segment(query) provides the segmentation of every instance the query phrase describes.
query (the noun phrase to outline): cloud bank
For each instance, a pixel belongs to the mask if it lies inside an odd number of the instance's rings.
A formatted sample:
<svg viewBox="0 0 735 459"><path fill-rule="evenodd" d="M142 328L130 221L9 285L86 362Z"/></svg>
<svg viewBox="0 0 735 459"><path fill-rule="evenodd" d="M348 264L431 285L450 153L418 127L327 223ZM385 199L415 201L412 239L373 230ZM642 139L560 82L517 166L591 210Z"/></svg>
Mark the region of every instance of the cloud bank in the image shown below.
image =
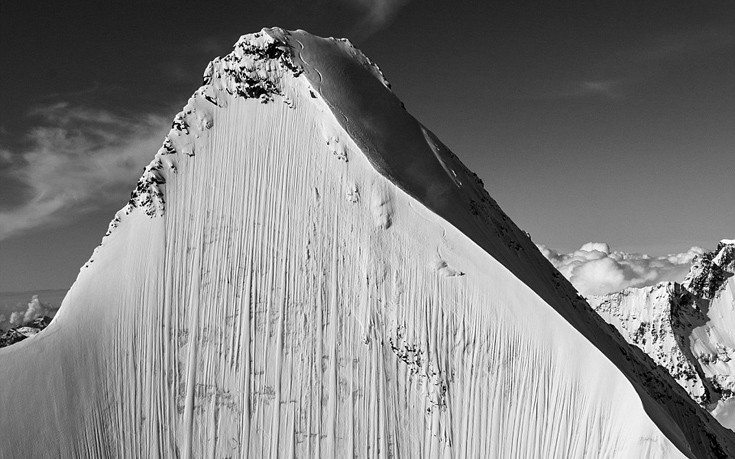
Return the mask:
<svg viewBox="0 0 735 459"><path fill-rule="evenodd" d="M542 245L537 246L544 255L575 287L583 296L600 295L619 291L629 287L643 287L665 281L683 281L694 258L704 252L703 248L693 247L686 252L658 257L653 257L643 254L612 251L607 243L590 243L571 253L561 254Z"/></svg>
<svg viewBox="0 0 735 459"><path fill-rule="evenodd" d="M119 203L130 190L144 167L157 151L170 121L158 115L128 115L62 102L32 108L26 115L35 122L27 131L23 147L12 149L0 147L0 186L2 194L10 198L0 206L0 240L36 227L65 222L84 213L99 209L114 201Z"/></svg>
<svg viewBox="0 0 735 459"><path fill-rule="evenodd" d="M385 26L394 16L409 0L348 0L364 8L368 14L367 19L376 26Z"/></svg>
<svg viewBox="0 0 735 459"><path fill-rule="evenodd" d="M409 0L340 0L356 8L362 12L362 19L356 27L355 34L357 39L363 39L372 35L390 23L393 19L399 10L407 4Z"/></svg>
<svg viewBox="0 0 735 459"><path fill-rule="evenodd" d="M691 65L691 58L700 58L711 53L725 51L735 47L735 33L730 29L715 27L703 27L698 29L686 31L680 30L670 34L661 35L645 40L630 47L614 50L597 61L593 60L588 68L582 71L588 74L586 79L570 81L570 87L552 95L559 97L605 97L609 99L619 99L641 90L640 86L645 86L657 81L660 74L672 71L672 66Z"/></svg>
<svg viewBox="0 0 735 459"><path fill-rule="evenodd" d="M26 323L30 322L38 317L41 317L47 315L52 315L50 304L43 303L40 301L38 295L33 295L31 300L27 305L27 309L24 311L18 311L12 312L9 321L10 325L14 327L20 326ZM3 320L4 320L4 316L0 316Z"/></svg>

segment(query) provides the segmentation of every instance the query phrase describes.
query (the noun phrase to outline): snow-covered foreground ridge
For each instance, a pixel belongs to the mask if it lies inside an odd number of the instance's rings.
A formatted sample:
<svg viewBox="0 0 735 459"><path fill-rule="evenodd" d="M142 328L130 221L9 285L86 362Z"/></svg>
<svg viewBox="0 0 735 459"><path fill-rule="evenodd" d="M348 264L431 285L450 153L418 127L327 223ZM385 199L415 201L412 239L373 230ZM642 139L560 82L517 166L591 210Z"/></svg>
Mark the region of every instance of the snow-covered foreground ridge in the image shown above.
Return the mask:
<svg viewBox="0 0 735 459"><path fill-rule="evenodd" d="M618 329L629 342L641 348L659 364L665 367L692 398L711 411L722 424L735 431L735 241L723 240L715 250L703 253L696 259L683 283L666 282L643 288L629 288L617 293L589 298L590 303L603 318Z"/></svg>
<svg viewBox="0 0 735 459"><path fill-rule="evenodd" d="M487 195L478 179L429 131L406 112L375 65L346 41L314 37L306 33L269 29L242 37L232 53L208 66L204 83L177 117L164 145L141 178L129 204L117 214L106 237L80 273L52 324L37 337L0 350L0 456L7 457L559 457L735 457L734 436L694 403L667 373L603 322Z"/></svg>

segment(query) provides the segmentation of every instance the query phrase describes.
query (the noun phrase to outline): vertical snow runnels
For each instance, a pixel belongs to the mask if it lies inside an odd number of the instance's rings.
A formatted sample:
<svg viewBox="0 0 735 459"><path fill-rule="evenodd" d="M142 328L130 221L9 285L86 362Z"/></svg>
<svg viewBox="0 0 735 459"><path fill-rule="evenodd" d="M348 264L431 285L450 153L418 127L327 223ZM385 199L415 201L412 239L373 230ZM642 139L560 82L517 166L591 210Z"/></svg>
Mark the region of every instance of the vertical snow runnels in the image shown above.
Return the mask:
<svg viewBox="0 0 735 459"><path fill-rule="evenodd" d="M283 242L286 237L285 232L279 224L279 233L281 236L281 241L279 245L282 249L281 258L281 266L279 272L281 281L279 290L281 297L277 300L280 306L278 313L278 327L276 333L276 343L275 350L276 354L275 371L275 396L273 412L273 417L271 429L271 456L275 458L279 457L279 452L283 444L280 434L281 430L282 394L284 390L282 383L282 379L284 360L284 348L283 344L284 324L286 320L286 310L288 294L288 259L289 255L288 244ZM285 212L285 206L282 206L282 212Z"/></svg>
<svg viewBox="0 0 735 459"><path fill-rule="evenodd" d="M328 441L329 449L326 457L336 458L337 432L337 403L338 394L337 387L338 355L339 321L338 316L339 290L339 238L338 228L340 209L336 200L334 211L332 216L333 222L331 243L332 247L330 272L329 291L329 355L330 372L329 377L329 421Z"/></svg>
<svg viewBox="0 0 735 459"><path fill-rule="evenodd" d="M90 421L74 441L110 442L109 450L121 456L143 455L156 440L151 430L156 418L173 434L160 436L165 456L267 457L271 456L328 457L491 457L599 455L631 444L634 434L665 441L619 381L625 379L562 319L498 262L450 225L375 171L317 97L312 99L300 80L287 76L280 80L292 105L231 97L211 89L222 109L199 97L207 109L209 130L193 141L196 156L178 158L178 173L168 181L165 218L147 218L139 208L121 224L100 253L90 276L79 283L77 290L91 292L92 301L77 293L71 299L100 312L96 322L80 314L72 316L93 331L108 323L111 337L90 335L105 342L98 366L78 365L65 354L52 361L84 381L86 373L97 371L109 390L100 405L111 410L107 432L100 432L105 419ZM370 196L370 185L384 188L390 195L391 225L376 225L367 199L345 201L345 192L359 187L363 198ZM160 313L164 314L164 369L153 384L140 373L158 365L149 343L159 321L139 330L139 319ZM611 382L607 396L626 405L608 407L593 390L587 374L601 371ZM449 264L459 263L466 277L442 277L429 265L439 248ZM349 164L337 159L325 146L321 134L325 125L349 151ZM96 283L101 279L121 293L109 309ZM126 280L107 275L98 266L105 260L114 268L133 273ZM163 286L167 306L142 312ZM67 335L67 351L83 351L86 340ZM170 415L146 417L158 396ZM401 356L390 345L400 326L403 346ZM149 235L164 227L163 263L159 260L161 239ZM85 451L82 444L65 444L60 451ZM162 382L169 393L152 394ZM14 382L30 382L4 372ZM533 380L546 382L540 391ZM165 279L152 275L163 269ZM98 444L90 452L106 450Z"/></svg>
<svg viewBox="0 0 735 459"><path fill-rule="evenodd" d="M239 382L242 395L241 410L242 416L241 420L242 424L240 438L240 453L247 457L249 453L250 442L251 399L252 390L251 345L251 319L250 321L252 302L252 279L253 261L252 244L248 248L247 262L249 267L247 270L245 288L241 298L241 309L240 307L242 336L240 345L238 348L239 360L245 361Z"/></svg>
<svg viewBox="0 0 735 459"><path fill-rule="evenodd" d="M191 459L194 457L192 444L194 432L194 412L195 394L198 359L197 351L198 351L200 305L200 284L202 269L202 264L201 260L203 248L203 240L200 246L196 249L195 258L193 264L194 270L191 277L192 283L189 287L188 306L190 316L189 323L189 342L186 383L186 394L184 412L184 442L183 455L184 459Z"/></svg>

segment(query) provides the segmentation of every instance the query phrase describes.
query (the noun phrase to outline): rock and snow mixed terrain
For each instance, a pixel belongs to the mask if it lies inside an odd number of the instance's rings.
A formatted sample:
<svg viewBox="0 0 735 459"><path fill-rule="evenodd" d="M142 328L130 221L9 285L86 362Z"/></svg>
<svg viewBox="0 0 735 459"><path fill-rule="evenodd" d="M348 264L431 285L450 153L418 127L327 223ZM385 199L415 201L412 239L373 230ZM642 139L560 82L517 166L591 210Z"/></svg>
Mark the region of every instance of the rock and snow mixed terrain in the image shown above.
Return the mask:
<svg viewBox="0 0 735 459"><path fill-rule="evenodd" d="M56 313L67 291L66 289L63 290L42 290L38 292L6 292L0 293L0 329L6 330L10 328L16 327L24 323L29 322L38 317L46 316L53 317Z"/></svg>
<svg viewBox="0 0 735 459"><path fill-rule="evenodd" d="M231 54L214 60L205 71L204 83L174 120L172 130L139 181L128 204L115 217L105 238L81 271L50 326L34 338L0 350L0 457L55 457L719 457L735 456L735 436L696 404L666 371L603 322L486 193L480 181L429 131L407 113L376 66L347 41L315 37L302 31L266 30L242 37Z"/></svg>
<svg viewBox="0 0 735 459"><path fill-rule="evenodd" d="M14 344L28 338L36 335L48 325L58 309L49 304L40 300L38 295L32 295L31 299L23 308L23 304L19 302L12 306L12 300L20 294L7 293L0 295L0 301L6 302L2 306L7 314L0 314L0 348Z"/></svg>
<svg viewBox="0 0 735 459"><path fill-rule="evenodd" d="M700 404L710 410L723 425L735 430L735 342L735 241L723 240L715 250L703 254L696 259L683 283L669 282L642 288L629 288L613 294L588 297L590 304L605 320L616 327L629 342L641 348L659 364L666 368L682 387Z"/></svg>
<svg viewBox="0 0 735 459"><path fill-rule="evenodd" d="M41 316L23 324L5 331L0 330L0 348L5 347L35 336L41 331L47 327L51 320L51 318L47 316Z"/></svg>

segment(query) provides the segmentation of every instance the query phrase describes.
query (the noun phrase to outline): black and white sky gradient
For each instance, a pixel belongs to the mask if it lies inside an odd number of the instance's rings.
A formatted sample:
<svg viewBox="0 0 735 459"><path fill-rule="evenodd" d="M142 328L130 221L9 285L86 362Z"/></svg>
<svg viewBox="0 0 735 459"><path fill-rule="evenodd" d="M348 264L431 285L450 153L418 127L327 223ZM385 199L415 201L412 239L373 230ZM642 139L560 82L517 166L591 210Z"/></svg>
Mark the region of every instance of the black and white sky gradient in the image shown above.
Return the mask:
<svg viewBox="0 0 735 459"><path fill-rule="evenodd" d="M227 54L239 36L267 26L301 28L322 36L348 37L380 66L409 111L433 131L484 181L489 192L519 225L530 232L536 242L569 253L589 241L603 241L620 250L660 254L686 252L693 244L711 249L720 238L735 238L735 4L731 1L677 2L652 1L568 2L471 2L343 0L208 2L2 2L0 12L0 292L68 287L103 235L115 211L124 205L144 165L153 157L178 110L199 85L204 68L213 57Z"/></svg>

